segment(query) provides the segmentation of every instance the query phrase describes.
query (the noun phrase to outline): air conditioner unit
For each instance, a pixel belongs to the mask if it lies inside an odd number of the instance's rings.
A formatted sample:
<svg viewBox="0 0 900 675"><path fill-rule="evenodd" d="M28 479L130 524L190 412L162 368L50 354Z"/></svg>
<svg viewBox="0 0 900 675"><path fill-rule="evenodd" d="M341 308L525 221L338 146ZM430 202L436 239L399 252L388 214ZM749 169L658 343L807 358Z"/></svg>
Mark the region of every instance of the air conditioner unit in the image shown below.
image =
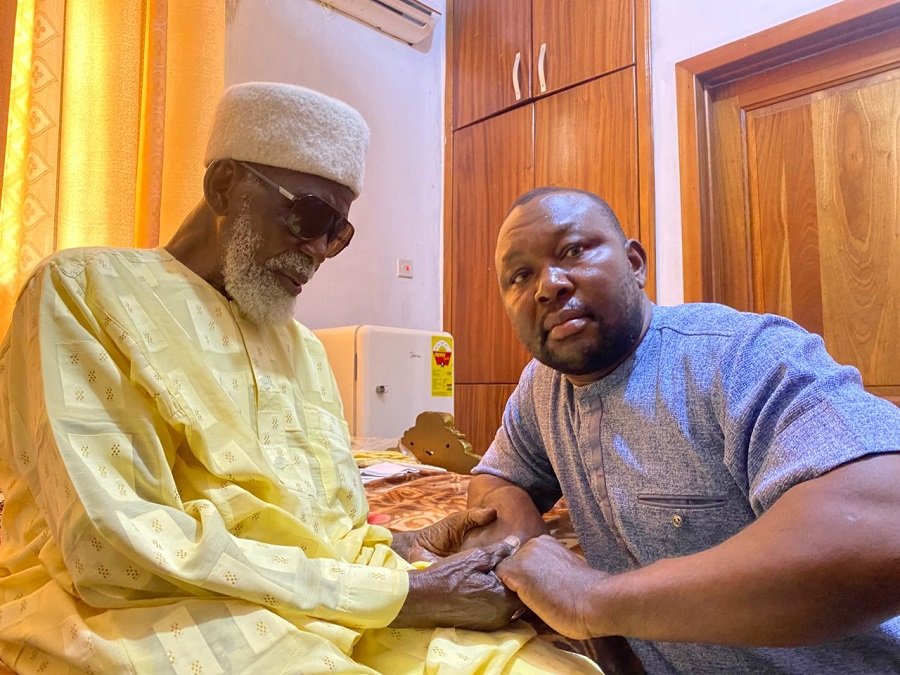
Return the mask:
<svg viewBox="0 0 900 675"><path fill-rule="evenodd" d="M392 37L411 45L419 43L431 34L440 12L418 0L317 0L322 4L362 23L372 27Z"/></svg>

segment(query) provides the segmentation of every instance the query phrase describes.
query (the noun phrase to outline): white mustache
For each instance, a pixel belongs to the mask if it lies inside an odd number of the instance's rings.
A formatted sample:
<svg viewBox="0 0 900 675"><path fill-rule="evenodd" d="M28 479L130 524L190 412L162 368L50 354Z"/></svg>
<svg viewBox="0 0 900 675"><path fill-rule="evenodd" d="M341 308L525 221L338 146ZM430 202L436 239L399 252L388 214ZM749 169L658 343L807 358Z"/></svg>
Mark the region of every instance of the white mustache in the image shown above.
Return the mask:
<svg viewBox="0 0 900 675"><path fill-rule="evenodd" d="M296 251L288 251L266 262L265 267L271 271L279 271L287 274L301 283L305 284L310 280L316 271L317 267L311 257Z"/></svg>

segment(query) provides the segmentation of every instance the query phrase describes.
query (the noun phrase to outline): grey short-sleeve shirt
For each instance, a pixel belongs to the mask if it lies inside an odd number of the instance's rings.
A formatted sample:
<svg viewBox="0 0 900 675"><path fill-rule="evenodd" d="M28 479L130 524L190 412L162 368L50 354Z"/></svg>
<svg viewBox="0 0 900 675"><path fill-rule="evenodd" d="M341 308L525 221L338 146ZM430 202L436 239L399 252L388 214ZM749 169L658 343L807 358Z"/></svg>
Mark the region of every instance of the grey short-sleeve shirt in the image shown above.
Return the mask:
<svg viewBox="0 0 900 675"><path fill-rule="evenodd" d="M565 494L576 531L590 565L613 573L704 550L729 538L762 514L791 486L871 453L900 452L900 409L863 391L857 369L836 364L826 352L821 339L782 317L741 313L720 305L691 304L674 307L654 307L650 328L635 353L610 375L595 383L576 388L559 373L533 360L524 370L518 386L509 401L497 436L475 473L490 473L523 486L543 511ZM900 616L865 635L809 649L741 649L689 644L631 642L650 672L785 672L900 673Z"/></svg>

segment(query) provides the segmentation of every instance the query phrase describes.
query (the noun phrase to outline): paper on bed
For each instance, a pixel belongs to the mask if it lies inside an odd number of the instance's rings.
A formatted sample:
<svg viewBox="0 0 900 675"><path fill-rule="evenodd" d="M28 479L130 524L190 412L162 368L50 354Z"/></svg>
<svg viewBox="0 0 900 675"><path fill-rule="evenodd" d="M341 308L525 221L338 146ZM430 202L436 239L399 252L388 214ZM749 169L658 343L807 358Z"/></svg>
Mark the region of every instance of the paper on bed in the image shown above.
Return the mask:
<svg viewBox="0 0 900 675"><path fill-rule="evenodd" d="M422 464L403 464L391 462L379 462L359 469L364 484L365 483L380 478L406 474L428 472L442 472L447 471L443 468Z"/></svg>

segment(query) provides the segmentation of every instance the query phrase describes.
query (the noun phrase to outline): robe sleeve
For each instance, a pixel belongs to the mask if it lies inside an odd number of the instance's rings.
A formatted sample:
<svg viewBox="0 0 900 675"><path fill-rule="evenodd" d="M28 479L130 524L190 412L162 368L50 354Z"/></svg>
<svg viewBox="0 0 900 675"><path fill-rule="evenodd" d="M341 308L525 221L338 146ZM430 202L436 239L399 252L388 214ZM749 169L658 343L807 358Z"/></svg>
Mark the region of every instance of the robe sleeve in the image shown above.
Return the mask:
<svg viewBox="0 0 900 675"><path fill-rule="evenodd" d="M183 502L173 469L176 463L200 461L185 449L199 431L187 412L178 408L148 368L129 326L121 325L95 301L101 279L94 280L82 267L56 265L52 259L37 270L20 297L9 337L3 386L9 388L9 440L14 466L33 496L52 536L39 555L58 582L93 607L112 608L162 603L176 599L205 598L234 599L267 607L297 624L325 621L356 629L387 626L399 612L408 591L408 572L389 549L389 540L374 542L365 564L340 558L317 534L315 522L298 529L295 514L267 502L265 482L255 491L241 490L236 498L255 507L271 533L286 532L263 541L239 537L229 530L220 509L202 498Z"/></svg>

